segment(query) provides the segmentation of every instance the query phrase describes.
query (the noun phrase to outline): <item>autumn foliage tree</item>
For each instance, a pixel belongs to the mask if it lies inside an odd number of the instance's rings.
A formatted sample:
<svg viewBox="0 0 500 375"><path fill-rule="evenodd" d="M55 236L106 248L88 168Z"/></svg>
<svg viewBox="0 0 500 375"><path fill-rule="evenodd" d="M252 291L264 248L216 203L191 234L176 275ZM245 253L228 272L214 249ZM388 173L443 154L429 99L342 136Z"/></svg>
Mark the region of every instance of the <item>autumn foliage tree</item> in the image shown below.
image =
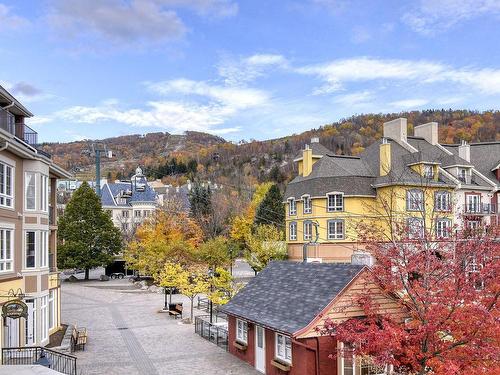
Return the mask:
<svg viewBox="0 0 500 375"><path fill-rule="evenodd" d="M323 334L333 335L340 341L353 344L355 353L358 358L368 355L375 364L393 364L396 373L409 374L483 374L500 373L500 312L498 306L500 291L500 248L498 228L490 227L487 235L481 230L472 233L466 231L449 240L437 241L426 233L420 239L405 239L403 227L401 239L387 243L369 242L366 249L376 258L376 263L371 269L374 279L384 292L393 297L402 310L402 316L387 315L377 301L361 296L358 301L364 308L366 317L362 319L351 319L338 324L327 320Z"/></svg>

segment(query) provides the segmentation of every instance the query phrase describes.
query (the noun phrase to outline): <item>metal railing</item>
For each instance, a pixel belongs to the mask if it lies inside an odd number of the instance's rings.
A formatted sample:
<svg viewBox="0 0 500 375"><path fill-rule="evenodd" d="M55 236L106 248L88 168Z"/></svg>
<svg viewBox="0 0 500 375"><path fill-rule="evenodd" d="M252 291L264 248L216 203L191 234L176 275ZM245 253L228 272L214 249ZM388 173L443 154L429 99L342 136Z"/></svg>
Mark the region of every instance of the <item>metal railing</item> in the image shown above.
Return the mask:
<svg viewBox="0 0 500 375"><path fill-rule="evenodd" d="M478 204L466 204L466 213L483 214L495 214L496 212L496 207L494 204L486 203L480 203L482 204L476 203Z"/></svg>
<svg viewBox="0 0 500 375"><path fill-rule="evenodd" d="M214 323L210 323L207 319L209 319L209 315L195 316L195 332L202 337L222 348L228 352L228 331L225 326L218 322Z"/></svg>
<svg viewBox="0 0 500 375"><path fill-rule="evenodd" d="M47 360L46 366L53 370L69 375L77 375L77 370L76 357L71 355L55 351L50 349L36 346L38 347L22 347L2 348L2 365L29 365L42 364L43 356Z"/></svg>

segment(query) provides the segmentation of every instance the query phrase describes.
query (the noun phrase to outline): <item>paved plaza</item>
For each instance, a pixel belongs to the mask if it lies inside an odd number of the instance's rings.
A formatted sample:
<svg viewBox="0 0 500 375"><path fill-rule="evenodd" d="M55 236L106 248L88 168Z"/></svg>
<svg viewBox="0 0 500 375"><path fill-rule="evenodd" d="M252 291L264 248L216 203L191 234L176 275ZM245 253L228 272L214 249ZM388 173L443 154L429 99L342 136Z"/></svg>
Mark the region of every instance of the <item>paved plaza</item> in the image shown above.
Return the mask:
<svg viewBox="0 0 500 375"><path fill-rule="evenodd" d="M153 375L166 374L191 375L230 374L253 375L258 374L253 368L194 333L194 325L188 325L169 317L168 314L158 312L163 306L163 295L139 290L126 279L106 282L92 281L71 283L62 281L62 323L76 324L81 327L86 327L89 333L89 339L84 351L79 351L74 354L78 357L78 366L83 375L104 374L134 375L138 374ZM185 318L189 313L189 299L179 295L174 295L172 302L183 302ZM195 308L195 314L201 313Z"/></svg>

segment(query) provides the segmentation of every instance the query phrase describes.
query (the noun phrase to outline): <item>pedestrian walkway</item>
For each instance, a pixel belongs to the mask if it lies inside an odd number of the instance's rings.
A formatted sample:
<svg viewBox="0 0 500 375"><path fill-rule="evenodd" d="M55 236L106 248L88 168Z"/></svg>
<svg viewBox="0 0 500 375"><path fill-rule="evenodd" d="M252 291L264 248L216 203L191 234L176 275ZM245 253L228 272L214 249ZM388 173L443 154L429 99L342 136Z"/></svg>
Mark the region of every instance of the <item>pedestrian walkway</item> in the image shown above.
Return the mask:
<svg viewBox="0 0 500 375"><path fill-rule="evenodd" d="M75 352L78 358L78 367L86 375L100 374L155 375L169 374L188 375L232 374L245 375L253 375L258 374L253 368L195 334L193 325L186 325L177 320L169 318L168 314L158 312L163 306L163 295L142 291L131 290L131 284L126 280L108 282L93 281L72 283L62 282L62 322L88 328L89 339L84 351ZM179 295L173 295L173 302L183 302L186 317L189 311L189 300Z"/></svg>

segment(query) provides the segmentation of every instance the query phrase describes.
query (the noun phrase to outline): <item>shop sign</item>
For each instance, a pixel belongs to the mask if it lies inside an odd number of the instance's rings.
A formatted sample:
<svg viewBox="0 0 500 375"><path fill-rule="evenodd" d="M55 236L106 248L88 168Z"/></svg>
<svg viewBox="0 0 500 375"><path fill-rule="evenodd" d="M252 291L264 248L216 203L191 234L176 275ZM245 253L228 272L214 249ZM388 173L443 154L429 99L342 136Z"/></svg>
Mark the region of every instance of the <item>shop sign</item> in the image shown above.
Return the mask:
<svg viewBox="0 0 500 375"><path fill-rule="evenodd" d="M28 316L28 309L27 304L20 300L13 300L5 303L2 307L2 315L4 318L8 318L17 319L22 317L27 318Z"/></svg>

